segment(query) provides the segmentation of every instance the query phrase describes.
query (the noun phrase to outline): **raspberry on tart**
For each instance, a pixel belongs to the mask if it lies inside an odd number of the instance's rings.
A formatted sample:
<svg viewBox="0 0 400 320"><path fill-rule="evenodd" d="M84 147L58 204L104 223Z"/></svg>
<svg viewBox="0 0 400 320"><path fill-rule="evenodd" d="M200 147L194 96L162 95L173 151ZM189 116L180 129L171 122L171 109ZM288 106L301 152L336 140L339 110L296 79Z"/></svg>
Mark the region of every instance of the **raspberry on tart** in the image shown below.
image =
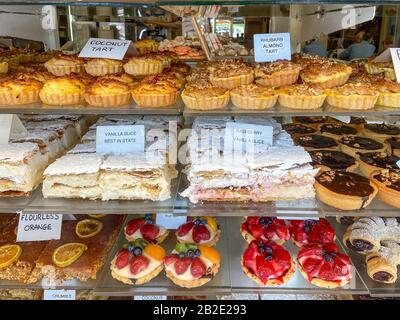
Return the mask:
<svg viewBox="0 0 400 320"><path fill-rule="evenodd" d="M301 274L311 283L320 287L332 288L341 287L349 283L352 276L351 271L351 262L349 258L346 254L340 253L337 247L334 243L309 243L301 247L298 253L297 260Z"/></svg>
<svg viewBox="0 0 400 320"><path fill-rule="evenodd" d="M254 240L273 241L281 245L290 238L289 231L284 220L273 217L263 217L251 216L246 218L246 220L241 226L241 233L245 240L249 243Z"/></svg>
<svg viewBox="0 0 400 320"><path fill-rule="evenodd" d="M221 230L220 232L219 226L215 218L209 217L188 217L186 223L178 227L175 234L179 243L191 243L204 245L209 246L213 246L219 241Z"/></svg>
<svg viewBox="0 0 400 320"><path fill-rule="evenodd" d="M306 244L311 243L329 243L334 242L335 238L335 232L327 220L323 218L318 219L320 220L290 220L288 226L290 234L295 244L300 247Z"/></svg>
<svg viewBox="0 0 400 320"><path fill-rule="evenodd" d="M241 261L242 267L246 275L262 286L268 286L281 285L289 281L293 276L295 272L295 264L288 251L283 246L279 245L272 241L253 240L243 254Z"/></svg>
<svg viewBox="0 0 400 320"><path fill-rule="evenodd" d="M125 225L124 232L125 236L128 241L133 241L137 239L141 239L142 238L152 243L162 243L167 237L169 233L167 229L161 226L155 224L155 216L147 214L131 220Z"/></svg>

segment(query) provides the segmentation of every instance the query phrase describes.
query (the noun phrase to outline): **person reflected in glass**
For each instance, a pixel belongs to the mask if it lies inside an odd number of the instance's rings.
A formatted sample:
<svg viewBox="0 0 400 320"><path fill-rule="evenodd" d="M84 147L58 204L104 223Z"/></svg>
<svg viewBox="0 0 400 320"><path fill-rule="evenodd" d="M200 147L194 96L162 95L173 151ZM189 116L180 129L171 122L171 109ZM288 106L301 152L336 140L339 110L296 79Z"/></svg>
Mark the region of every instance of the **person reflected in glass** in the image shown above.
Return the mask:
<svg viewBox="0 0 400 320"><path fill-rule="evenodd" d="M328 55L328 53L324 46L320 43L318 38L316 37L311 40L307 41L305 47L303 48L303 52L306 54L317 55L323 57L327 57Z"/></svg>
<svg viewBox="0 0 400 320"><path fill-rule="evenodd" d="M373 38L371 34L365 31L359 31L355 37L355 42L346 48L339 56L340 59L346 60L363 59L372 57L374 54L376 49L373 44Z"/></svg>

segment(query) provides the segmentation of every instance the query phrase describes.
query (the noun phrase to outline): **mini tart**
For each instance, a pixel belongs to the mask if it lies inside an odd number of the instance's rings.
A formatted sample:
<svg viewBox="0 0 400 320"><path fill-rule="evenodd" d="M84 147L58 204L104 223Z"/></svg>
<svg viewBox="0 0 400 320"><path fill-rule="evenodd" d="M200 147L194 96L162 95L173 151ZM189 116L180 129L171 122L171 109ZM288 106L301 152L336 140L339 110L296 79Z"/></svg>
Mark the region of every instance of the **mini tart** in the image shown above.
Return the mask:
<svg viewBox="0 0 400 320"><path fill-rule="evenodd" d="M379 96L377 101L377 105L387 107L396 108L400 108L400 84L397 82L391 80L385 79L384 79L374 82L374 83L376 87L379 92Z"/></svg>
<svg viewBox="0 0 400 320"><path fill-rule="evenodd" d="M278 219L275 217L261 217L253 216L251 217L247 217L245 222L242 223L241 228L241 233L244 239L249 243L255 240L272 241L282 246L290 238L289 231L288 227L283 219Z"/></svg>
<svg viewBox="0 0 400 320"><path fill-rule="evenodd" d="M159 43L156 41L152 39L142 39L135 41L133 44L138 51L140 55L146 54L152 52L154 52L158 50Z"/></svg>
<svg viewBox="0 0 400 320"><path fill-rule="evenodd" d="M59 55L54 57L48 61L44 64L48 71L56 76L63 76L68 75L71 73L80 73L84 71L84 67L85 59L80 58L74 55Z"/></svg>
<svg viewBox="0 0 400 320"><path fill-rule="evenodd" d="M320 124L327 123L326 119L324 117L318 116L309 116L311 117L303 116L294 116L296 117L292 117L293 124L294 123L298 123L303 124L316 129L317 131L318 129Z"/></svg>
<svg viewBox="0 0 400 320"><path fill-rule="evenodd" d="M373 139L382 143L385 143L386 140L392 137L400 137L400 129L398 126L385 124L365 124L362 131L362 134L367 137Z"/></svg>
<svg viewBox="0 0 400 320"><path fill-rule="evenodd" d="M255 84L250 84L244 86L238 87L234 89L230 92L230 96L235 107L242 109L252 109L263 110L272 108L276 103L278 96L276 90L271 88L265 87L260 86Z"/></svg>
<svg viewBox="0 0 400 320"><path fill-rule="evenodd" d="M151 243L161 244L169 235L169 231L165 228L156 224L155 223L155 216L151 215L145 215L144 217L140 217L135 219L131 219L124 228L124 234L127 241L132 242L138 239L143 239Z"/></svg>
<svg viewBox="0 0 400 320"><path fill-rule="evenodd" d="M172 252L172 253L164 258L164 264L166 275L172 282L181 287L188 288L193 288L202 286L212 280L219 270L221 259L218 251L214 248L200 245L186 244L177 244L176 248Z"/></svg>
<svg viewBox="0 0 400 320"><path fill-rule="evenodd" d="M167 107L175 104L179 94L179 89L174 82L170 81L167 77L160 75L152 76L145 79L138 85L133 88L132 92L132 96L135 102L141 107L148 107L152 108L163 107Z"/></svg>
<svg viewBox="0 0 400 320"><path fill-rule="evenodd" d="M130 87L126 84L120 81L114 80L103 79L99 79L87 88L84 96L87 103L92 106L99 107L114 107L126 105L128 104L131 98Z"/></svg>
<svg viewBox="0 0 400 320"><path fill-rule="evenodd" d="M186 223L178 227L175 233L178 242L183 243L192 243L197 245L214 246L220 240L221 231L217 222L215 218L209 217L188 217Z"/></svg>
<svg viewBox="0 0 400 320"><path fill-rule="evenodd" d="M15 79L11 79L0 82L0 105L16 105L29 104L34 103L39 101L39 92L42 86L40 82L35 80Z"/></svg>
<svg viewBox="0 0 400 320"><path fill-rule="evenodd" d="M330 137L335 139L339 139L343 136L350 135L357 135L358 131L357 129L353 127L348 125L340 124L326 123L328 124L324 124L320 125L319 130L322 135Z"/></svg>
<svg viewBox="0 0 400 320"><path fill-rule="evenodd" d="M130 75L126 73L119 73L115 74L108 74L98 78L98 80L102 79L113 80L119 81L124 83L130 86L132 86L135 82L134 78Z"/></svg>
<svg viewBox="0 0 400 320"><path fill-rule="evenodd" d="M383 170L379 170L372 173L370 177L372 181L378 189L378 198L385 203L397 208L400 208L400 169L385 169Z"/></svg>
<svg viewBox="0 0 400 320"><path fill-rule="evenodd" d="M53 79L56 77L54 75L47 71L32 71L34 72L24 73L21 74L16 78L21 79L30 80L34 80L44 83L49 80Z"/></svg>
<svg viewBox="0 0 400 320"><path fill-rule="evenodd" d="M368 138L360 136L346 136L339 140L340 147L341 151L342 151L358 159L358 153L377 152L385 152L387 146L373 139Z"/></svg>
<svg viewBox="0 0 400 320"><path fill-rule="evenodd" d="M316 133L317 130L310 126L304 125L300 123L290 123L286 124L283 124L282 127L285 131L291 135L292 139L296 139L298 136L303 135Z"/></svg>
<svg viewBox="0 0 400 320"><path fill-rule="evenodd" d="M329 94L327 98L327 102L332 106L337 108L355 110L361 110L372 109L375 105L379 96L379 92L375 88L374 86L368 83L348 83L344 85L332 89Z"/></svg>
<svg viewBox="0 0 400 320"><path fill-rule="evenodd" d="M203 110L212 110L225 108L228 104L230 95L228 89L216 87L207 81L202 80L196 83L188 83L186 87L182 93L182 99L186 107L190 109Z"/></svg>
<svg viewBox="0 0 400 320"><path fill-rule="evenodd" d="M60 52L56 50L51 50L43 52L40 53L36 53L34 57L33 61L37 63L44 63L48 61L54 57L55 56L60 54Z"/></svg>
<svg viewBox="0 0 400 320"><path fill-rule="evenodd" d="M334 230L326 219L322 218L316 220L290 220L288 224L290 235L292 239L296 246L300 247L307 244L312 243L330 243L334 242L336 238Z"/></svg>
<svg viewBox="0 0 400 320"><path fill-rule="evenodd" d="M368 178L351 172L337 171L330 170L332 171L323 171L316 176L314 186L318 197L320 201L333 207L342 210L358 210L368 206L377 193L378 189Z"/></svg>
<svg viewBox="0 0 400 320"><path fill-rule="evenodd" d="M378 62L368 61L364 66L366 71L371 74L376 74L383 73L388 69L393 69L393 63L391 62Z"/></svg>
<svg viewBox="0 0 400 320"><path fill-rule="evenodd" d="M346 83L350 76L352 72L352 68L344 64L331 61L327 60L328 61L309 63L305 69L301 71L300 76L303 81L308 84L313 84L317 85L322 88L331 88L335 87L340 86Z"/></svg>
<svg viewBox="0 0 400 320"><path fill-rule="evenodd" d="M387 152L392 155L400 157L400 138L394 138L394 137L386 140L385 142L388 147Z"/></svg>
<svg viewBox="0 0 400 320"><path fill-rule="evenodd" d="M400 157L389 155L383 152L371 152L369 153L364 153L359 155L359 159L360 169L364 176L369 177L374 171L384 169L400 169L396 162L400 161Z"/></svg>
<svg viewBox="0 0 400 320"><path fill-rule="evenodd" d="M219 64L211 71L210 76L210 81L214 86L229 89L233 89L239 87L243 85L247 85L253 83L254 77L252 68L245 63L237 61L236 60L234 64L230 61L226 62L224 61Z"/></svg>
<svg viewBox="0 0 400 320"><path fill-rule="evenodd" d="M252 240L241 257L241 262L244 273L251 279L261 286L276 286L285 284L294 276L295 270L295 263L288 251L283 246L279 245L272 241Z"/></svg>
<svg viewBox="0 0 400 320"><path fill-rule="evenodd" d="M143 56L137 56L130 58L128 62L123 66L126 73L135 76L155 75L162 72L165 65L165 61L160 57L149 55L145 55Z"/></svg>
<svg viewBox="0 0 400 320"><path fill-rule="evenodd" d="M292 62L285 60L278 60L274 62L269 62L256 64L254 71L255 79L256 83L264 86L273 87L278 87L285 86L293 84L297 81L300 72L301 66Z"/></svg>
<svg viewBox="0 0 400 320"><path fill-rule="evenodd" d="M313 284L319 287L332 288L342 287L350 282L352 276L351 269L352 265L348 256L342 253L340 253L337 247L334 243L327 243L323 244L319 243L310 243L301 247L298 253L297 258L299 269L304 278Z"/></svg>
<svg viewBox="0 0 400 320"><path fill-rule="evenodd" d="M135 244L129 244L127 248L121 249L112 260L110 269L112 277L119 281L129 285L140 285L149 282L159 274L163 269L163 260L165 256L165 251L161 246L154 244L149 244L145 242L140 242L136 241Z"/></svg>
<svg viewBox="0 0 400 320"><path fill-rule="evenodd" d="M322 171L333 170L341 170L349 172L353 172L358 166L357 160L353 157L345 153L340 151L322 150L315 150L309 152L312 160L312 165L314 168L318 168Z"/></svg>
<svg viewBox="0 0 400 320"><path fill-rule="evenodd" d="M338 148L338 144L335 139L321 135L315 134L309 134L311 135L307 135L299 136L296 141L297 144L303 147L306 151L310 151L318 149L319 150L337 150Z"/></svg>
<svg viewBox="0 0 400 320"><path fill-rule="evenodd" d="M279 90L279 102L281 106L293 109L317 109L322 107L326 97L326 93L324 89L309 86L305 84L297 84L293 85L284 87Z"/></svg>
<svg viewBox="0 0 400 320"><path fill-rule="evenodd" d="M4 61L0 61L0 73L7 73L8 71L8 62Z"/></svg>
<svg viewBox="0 0 400 320"><path fill-rule="evenodd" d="M299 53L296 53L292 54L292 59L291 59L294 63L299 64L304 70L309 64L316 63L321 63L329 61L327 58L322 57L318 55L309 54Z"/></svg>
<svg viewBox="0 0 400 320"><path fill-rule="evenodd" d="M114 74L122 72L123 68L123 64L121 61L112 59L98 58L92 58L94 59L90 59L85 63L84 67L87 73L93 76L103 76L109 74Z"/></svg>
<svg viewBox="0 0 400 320"><path fill-rule="evenodd" d="M46 81L43 86L40 92L40 98L43 103L50 105L73 105L80 104L84 102L84 95L86 86L83 82L75 78L65 76Z"/></svg>

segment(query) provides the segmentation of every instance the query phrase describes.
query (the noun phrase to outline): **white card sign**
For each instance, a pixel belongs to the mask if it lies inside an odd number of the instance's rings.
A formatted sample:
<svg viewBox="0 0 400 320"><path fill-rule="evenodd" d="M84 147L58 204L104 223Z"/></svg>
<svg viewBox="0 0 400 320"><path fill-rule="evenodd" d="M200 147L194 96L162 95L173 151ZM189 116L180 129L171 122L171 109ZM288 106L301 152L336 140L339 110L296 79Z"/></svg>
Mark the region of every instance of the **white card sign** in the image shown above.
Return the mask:
<svg viewBox="0 0 400 320"><path fill-rule="evenodd" d="M138 152L144 152L145 132L144 125L125 125L121 126L97 126L96 131L96 153L120 155L129 153Z"/></svg>
<svg viewBox="0 0 400 320"><path fill-rule="evenodd" d="M157 214L156 219L156 224L164 227L167 229L176 229L181 225L185 223L187 219L186 216L175 216L172 214Z"/></svg>
<svg viewBox="0 0 400 320"><path fill-rule="evenodd" d="M96 38L90 38L86 43L79 55L79 57L86 58L107 58L111 59L122 60L127 52L131 47L131 41L129 40L108 39Z"/></svg>
<svg viewBox="0 0 400 320"><path fill-rule="evenodd" d="M44 290L43 296L43 300L75 300L76 298L76 291L74 290L64 290L60 289L62 290Z"/></svg>
<svg viewBox="0 0 400 320"><path fill-rule="evenodd" d="M17 242L31 241L56 240L60 239L61 233L62 218L62 214L43 214L39 213L35 214L30 214L20 213L18 226L17 233Z"/></svg>
<svg viewBox="0 0 400 320"><path fill-rule="evenodd" d="M255 62L268 62L275 61L281 59L291 60L290 33L271 33L269 34L254 34L253 38L254 44L254 48Z"/></svg>

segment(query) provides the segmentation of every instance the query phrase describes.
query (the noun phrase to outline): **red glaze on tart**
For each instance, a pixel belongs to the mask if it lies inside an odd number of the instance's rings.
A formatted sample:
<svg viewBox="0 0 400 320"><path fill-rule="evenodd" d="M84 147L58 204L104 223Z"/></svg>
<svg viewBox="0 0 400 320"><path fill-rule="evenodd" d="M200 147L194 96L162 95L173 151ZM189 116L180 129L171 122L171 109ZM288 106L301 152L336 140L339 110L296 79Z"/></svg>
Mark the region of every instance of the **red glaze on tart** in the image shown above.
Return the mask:
<svg viewBox="0 0 400 320"><path fill-rule="evenodd" d="M256 282L262 285L281 285L290 280L295 271L294 267L294 263L288 251L283 246L279 245L272 241L253 240L243 254L242 259L242 266L246 274Z"/></svg>
<svg viewBox="0 0 400 320"><path fill-rule="evenodd" d="M219 227L217 223L215 218L209 217L188 217L186 223L178 227L175 233L178 241L182 243L191 243L207 245L214 245L219 239L220 232Z"/></svg>
<svg viewBox="0 0 400 320"><path fill-rule="evenodd" d="M246 241L251 242L253 239L267 241L271 240L279 244L282 244L290 238L289 230L284 220L273 217L262 217L250 216L252 217L247 217L246 221L241 225L241 231Z"/></svg>
<svg viewBox="0 0 400 320"><path fill-rule="evenodd" d="M301 272L308 281L318 286L332 288L342 286L350 282L351 277L351 262L348 256L342 253L340 253L337 247L334 243L309 243L300 248L297 258Z"/></svg>
<svg viewBox="0 0 400 320"><path fill-rule="evenodd" d="M125 236L128 241L133 241L142 238L152 243L161 243L165 239L168 234L168 230L161 226L155 224L155 217L151 215L147 214L144 217L140 216L139 218L133 219L128 222L124 229Z"/></svg>
<svg viewBox="0 0 400 320"><path fill-rule="evenodd" d="M323 218L318 219L320 220L290 220L288 226L290 234L294 242L297 246L301 246L312 242L319 243L329 243L334 242L335 238L335 232L327 220Z"/></svg>

